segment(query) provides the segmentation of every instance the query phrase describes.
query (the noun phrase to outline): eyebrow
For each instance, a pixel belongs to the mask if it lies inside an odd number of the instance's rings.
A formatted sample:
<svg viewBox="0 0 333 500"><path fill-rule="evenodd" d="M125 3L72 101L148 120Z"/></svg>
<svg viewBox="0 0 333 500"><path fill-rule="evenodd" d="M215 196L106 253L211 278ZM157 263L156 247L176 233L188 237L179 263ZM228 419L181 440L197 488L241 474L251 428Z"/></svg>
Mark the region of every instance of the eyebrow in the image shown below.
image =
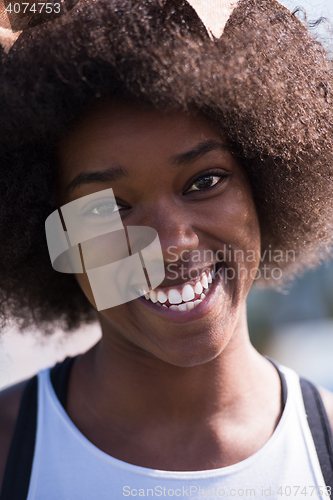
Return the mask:
<svg viewBox="0 0 333 500"><path fill-rule="evenodd" d="M117 166L104 170L93 172L82 172L77 175L66 187L65 194L67 195L75 189L82 185L99 182L103 183L108 182L116 181L128 176L129 175L127 169L121 165L117 165Z"/></svg>
<svg viewBox="0 0 333 500"><path fill-rule="evenodd" d="M101 182L101 183L117 181L129 176L128 170L124 167L118 164L117 166L104 170L92 172L80 172L67 186L65 192L66 196L75 189L83 185L92 183ZM187 152L175 155L170 158L171 166L178 167L194 162L211 151L216 150L229 150L228 146L221 142L214 140L208 140L197 145L194 149Z"/></svg>
<svg viewBox="0 0 333 500"><path fill-rule="evenodd" d="M172 156L171 159L171 164L176 167L182 166L186 164L192 163L211 151L216 150L225 150L223 151L229 150L229 147L225 144L219 141L213 140L208 140L203 142L202 142L196 146L193 150L187 152Z"/></svg>

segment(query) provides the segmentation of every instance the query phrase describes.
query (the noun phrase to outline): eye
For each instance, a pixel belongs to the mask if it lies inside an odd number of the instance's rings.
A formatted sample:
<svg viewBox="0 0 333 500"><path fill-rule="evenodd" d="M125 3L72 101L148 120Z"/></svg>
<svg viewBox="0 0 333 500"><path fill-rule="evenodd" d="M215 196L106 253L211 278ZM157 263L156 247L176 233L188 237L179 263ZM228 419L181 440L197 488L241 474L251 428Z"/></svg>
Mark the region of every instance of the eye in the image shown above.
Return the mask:
<svg viewBox="0 0 333 500"><path fill-rule="evenodd" d="M200 191L204 191L209 189L213 187L219 183L223 178L228 177L227 175L219 174L220 175L212 174L207 174L198 178L191 186L186 192Z"/></svg>
<svg viewBox="0 0 333 500"><path fill-rule="evenodd" d="M102 200L97 200L85 207L83 214L86 217L95 220L110 218L120 211L122 207L118 206L118 205L114 200L106 199L105 200L101 199Z"/></svg>
<svg viewBox="0 0 333 500"><path fill-rule="evenodd" d="M119 211L119 207L115 204L111 203L106 203L108 204L103 204L99 205L92 209L90 213L94 215L101 216L107 216L117 211Z"/></svg>

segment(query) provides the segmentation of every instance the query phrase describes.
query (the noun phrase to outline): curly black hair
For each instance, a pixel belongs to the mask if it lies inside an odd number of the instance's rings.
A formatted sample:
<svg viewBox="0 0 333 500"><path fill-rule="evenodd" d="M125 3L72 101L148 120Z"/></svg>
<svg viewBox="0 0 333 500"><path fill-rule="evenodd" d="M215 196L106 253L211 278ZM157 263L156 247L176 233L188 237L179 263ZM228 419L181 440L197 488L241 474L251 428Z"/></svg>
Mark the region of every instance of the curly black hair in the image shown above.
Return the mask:
<svg viewBox="0 0 333 500"><path fill-rule="evenodd" d="M318 265L329 253L332 241L333 143L332 68L328 65L323 47L316 42L296 16L274 0L241 0L231 16L221 38L210 37L198 16L185 0L91 0L76 6L65 16L22 33L8 54L1 51L0 110L0 313L4 323L13 318L22 330L33 325L48 333L57 327L70 330L97 317L73 275L58 273L52 269L45 239L45 219L56 207L56 150L60 140L74 121L96 102L116 98L139 102L165 112L180 110L204 114L214 121L226 137L248 173L259 218L262 238L262 265L272 266L267 249L294 250L296 260L272 263L284 270L281 282L271 281L271 285L281 285L284 280Z"/></svg>

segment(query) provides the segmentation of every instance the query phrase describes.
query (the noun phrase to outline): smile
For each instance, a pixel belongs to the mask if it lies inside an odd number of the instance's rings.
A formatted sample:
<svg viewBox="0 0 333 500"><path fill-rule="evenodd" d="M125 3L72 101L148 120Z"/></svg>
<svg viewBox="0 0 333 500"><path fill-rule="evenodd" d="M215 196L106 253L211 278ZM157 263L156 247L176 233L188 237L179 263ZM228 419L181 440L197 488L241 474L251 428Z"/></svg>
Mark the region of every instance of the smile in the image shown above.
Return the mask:
<svg viewBox="0 0 333 500"><path fill-rule="evenodd" d="M206 297L214 282L214 271L207 269L201 273L198 277L182 284L183 285L171 287L158 288L149 291L149 293L145 294L145 299L158 307L168 308L168 309L181 312L190 311L199 305Z"/></svg>

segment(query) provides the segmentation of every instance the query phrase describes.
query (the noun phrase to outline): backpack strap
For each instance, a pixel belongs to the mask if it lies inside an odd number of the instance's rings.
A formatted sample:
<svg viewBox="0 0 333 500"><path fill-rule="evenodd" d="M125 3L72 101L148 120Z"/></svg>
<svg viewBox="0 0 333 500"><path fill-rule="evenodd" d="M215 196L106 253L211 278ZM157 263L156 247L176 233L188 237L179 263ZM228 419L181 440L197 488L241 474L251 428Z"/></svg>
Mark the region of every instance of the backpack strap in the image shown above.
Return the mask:
<svg viewBox="0 0 333 500"><path fill-rule="evenodd" d="M284 410L287 399L287 394L288 392L286 380L285 376L279 368L278 363L267 355L264 355L265 358L273 364L277 371L280 379L281 387L281 395L282 411Z"/></svg>
<svg viewBox="0 0 333 500"><path fill-rule="evenodd" d="M313 383L304 378L300 377L300 383L308 422L312 435L326 486L331 488L333 493L333 439L332 432L320 393Z"/></svg>
<svg viewBox="0 0 333 500"><path fill-rule="evenodd" d="M66 404L68 381L69 377L72 366L75 360L78 356L73 357L66 357L64 361L58 363L50 370L50 374L51 382L57 397L64 408L66 409Z"/></svg>
<svg viewBox="0 0 333 500"><path fill-rule="evenodd" d="M23 392L17 420L4 474L3 484L0 496L0 500L25 500L27 499L32 469L35 446L37 423L38 391L38 378L36 374L34 377L29 380ZM58 399L65 408L66 404L66 399L68 379L72 365L76 357L71 358L67 357L64 361L55 365L50 371L51 381Z"/></svg>
<svg viewBox="0 0 333 500"><path fill-rule="evenodd" d="M320 393L313 383L304 378L300 377L300 384L306 413L309 427L313 438L318 458L326 486L331 488L333 494L333 439L331 427L329 423L326 411L324 407ZM277 363L269 357L265 356L276 368L280 376L282 391L282 408L284 408L287 397L287 387L286 380Z"/></svg>
<svg viewBox="0 0 333 500"><path fill-rule="evenodd" d="M17 420L5 470L0 500L26 500L28 493L34 453L36 432L38 380L36 375L28 381L24 390L21 401Z"/></svg>

